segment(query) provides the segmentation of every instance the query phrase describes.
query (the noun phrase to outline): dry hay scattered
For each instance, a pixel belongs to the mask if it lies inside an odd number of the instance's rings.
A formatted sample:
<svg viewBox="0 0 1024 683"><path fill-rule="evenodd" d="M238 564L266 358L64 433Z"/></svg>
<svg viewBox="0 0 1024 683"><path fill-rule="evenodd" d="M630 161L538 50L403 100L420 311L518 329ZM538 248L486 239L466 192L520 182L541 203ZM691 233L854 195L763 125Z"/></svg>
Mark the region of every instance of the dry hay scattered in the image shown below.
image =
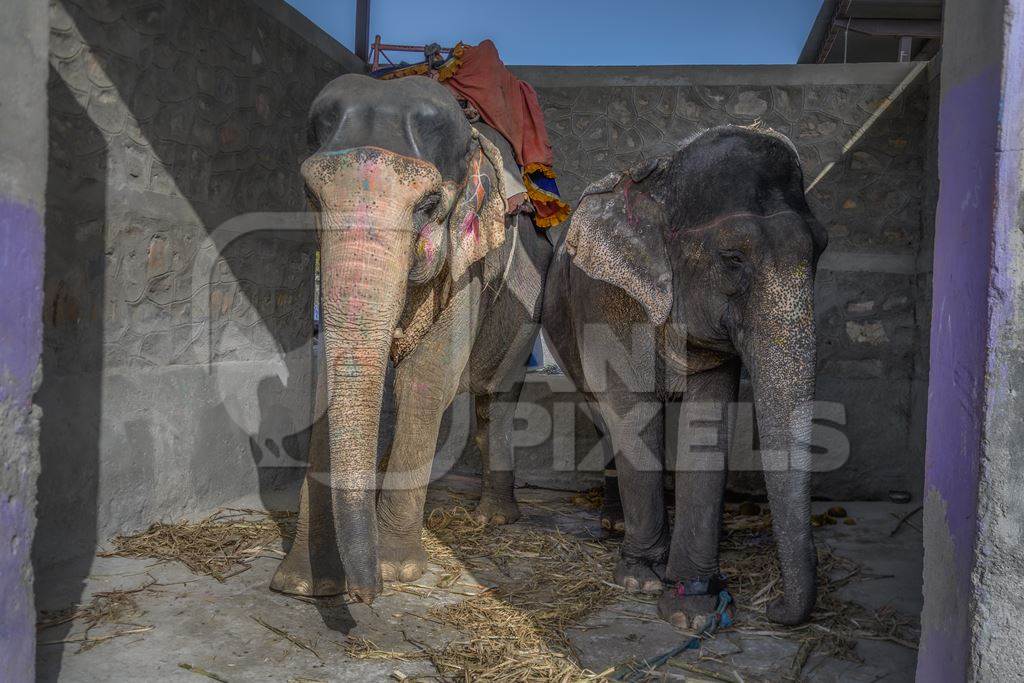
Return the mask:
<svg viewBox="0 0 1024 683"><path fill-rule="evenodd" d="M734 630L741 633L779 637L802 644L793 663L796 675L813 652L845 659L859 660L853 648L858 639L885 640L915 649L919 634L918 622L888 607L873 611L839 597L838 591L850 582L883 577L866 576L856 561L834 554L825 543L817 541L817 603L809 623L795 627L781 627L768 621L765 615L766 605L782 595L781 576L771 530L771 514L740 515L734 506L726 506L720 568L729 578L729 588L743 614ZM834 518L817 526L836 523Z"/></svg>
<svg viewBox="0 0 1024 683"><path fill-rule="evenodd" d="M55 641L39 641L39 645L50 645L66 643L79 643L78 653L86 651L101 643L118 637L145 632L154 629L151 625L140 624L127 620L136 618L144 614L135 599L137 594L151 589L156 584L155 580L134 589L108 591L94 593L88 603L75 605L56 612L43 612L36 628L40 632L50 628L77 621L84 623L85 630L74 636ZM91 638L89 633L95 628L102 625L128 626L132 628L115 631Z"/></svg>
<svg viewBox="0 0 1024 683"><path fill-rule="evenodd" d="M570 498L570 502L575 506L585 509L599 509L603 503L603 487L596 487L574 495Z"/></svg>
<svg viewBox="0 0 1024 683"><path fill-rule="evenodd" d="M475 520L463 506L467 499L453 494L457 506L432 510L426 520L422 540L432 563L439 568L434 586L393 584L392 589L422 595L440 591L467 598L429 610L424 618L456 629L465 636L439 646L409 641L410 651L382 650L369 640L352 637L345 642L346 653L352 658L401 661L428 660L446 680L565 681L606 679L612 670L595 672L582 668L565 631L625 595L611 581L618 550L616 542L586 540L560 531L519 524L494 528ZM853 647L858 638L886 640L914 648L919 634L916 621L887 608L875 612L839 598L838 589L852 581L879 578L863 575L857 562L833 554L826 544L818 543L818 602L810 623L797 627L780 627L765 620L765 606L781 594L781 581L771 530L771 513L741 514L735 505L726 507L721 563L741 613L734 632L783 638L801 645L791 667L795 678L812 652L856 660ZM110 555L177 560L195 572L223 580L247 568L248 563L292 532L295 514L242 510L223 510L198 522L161 523L140 534L115 538ZM600 506L600 493L591 492L553 505L567 508ZM466 575L493 577L493 587L475 585L472 593L459 590Z"/></svg>
<svg viewBox="0 0 1024 683"><path fill-rule="evenodd" d="M454 627L467 636L436 648L416 643L416 652L384 653L365 640L350 641L349 656L378 659L429 659L442 676L459 680L490 681L563 681L598 680L602 675L582 668L565 633L567 629L622 595L610 582L614 559L610 545L587 541L561 532L520 525L493 528L475 520L464 507L433 510L427 517L422 540L432 561L443 570L437 586L452 586L476 561L493 562L502 577L495 586L459 602L431 609L427 617L441 624Z"/></svg>
<svg viewBox="0 0 1024 683"><path fill-rule="evenodd" d="M521 526L494 528L476 522L463 508L458 507L431 512L423 537L431 559L443 569L439 586L451 586L466 568L461 560L505 558L520 573L492 590L450 606L432 609L429 614L436 620L473 636L438 649L416 644L418 650L395 658L429 658L441 673L471 680L603 680L611 671L595 672L581 668L564 633L590 615L624 595L610 583L616 557L615 544L590 542L555 531ZM743 612L736 631L753 635L765 635L795 641L801 645L792 666L798 673L812 652L856 660L854 645L858 638L885 639L913 648L917 638L914 621L888 608L873 612L838 597L837 590L852 581L863 579L858 563L834 554L826 545L818 543L818 604L809 624L788 629L766 621L765 606L781 594L781 580L771 529L771 514L740 514L735 506L726 508L722 549L722 569L730 578L730 589ZM569 500L570 505L591 509L600 506L600 496L592 492ZM363 652L351 655L389 658L362 642Z"/></svg>
<svg viewBox="0 0 1024 683"><path fill-rule="evenodd" d="M447 649L457 660L442 668L461 672L475 680L581 680L594 675L581 668L566 635L567 629L621 596L621 590L611 584L614 555L609 545L584 540L558 531L542 530L524 525L495 528L479 524L462 508L433 511L427 520L426 531L462 558L500 558L504 563L503 574L508 577L487 593L452 605L431 610L431 616L476 636L468 642L449 645Z"/></svg>
<svg viewBox="0 0 1024 683"><path fill-rule="evenodd" d="M49 628L77 620L82 620L89 629L103 623L120 623L125 619L137 617L142 613L135 599L134 594L142 590L141 588L130 591L121 590L95 593L88 603L71 607L57 612L43 612L43 617L37 625L39 629Z"/></svg>
<svg viewBox="0 0 1024 683"><path fill-rule="evenodd" d="M139 534L118 536L111 540L113 550L98 554L102 557L120 556L124 557L147 558L180 562L196 574L209 575L220 581L247 569L250 561L278 543L282 537L293 535L295 512L270 512L255 510L226 508L198 521L158 522Z"/></svg>

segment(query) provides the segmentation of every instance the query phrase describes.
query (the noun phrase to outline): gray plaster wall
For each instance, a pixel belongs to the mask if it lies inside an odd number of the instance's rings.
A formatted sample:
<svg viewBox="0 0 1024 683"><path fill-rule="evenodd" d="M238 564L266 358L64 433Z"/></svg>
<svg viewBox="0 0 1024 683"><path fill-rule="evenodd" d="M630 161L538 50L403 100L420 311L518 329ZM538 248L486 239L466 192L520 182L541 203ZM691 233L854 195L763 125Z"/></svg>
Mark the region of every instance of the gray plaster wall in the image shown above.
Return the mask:
<svg viewBox="0 0 1024 683"><path fill-rule="evenodd" d="M640 159L671 152L686 137L702 128L729 123L747 125L757 122L788 135L799 150L808 184L830 163L834 167L808 195L813 210L829 232L830 244L819 265L816 299L819 344L817 396L843 419L823 422L825 429L841 429L850 444L844 459L842 444L832 449L831 470L814 476L814 495L835 499L884 499L890 490L906 490L920 499L928 367L927 342L930 307L930 256L934 209L934 108L930 104L937 88L936 71L925 69L845 154L843 148L909 73L913 64L858 64L730 67L513 67L514 71L537 89L554 150L558 183L564 197L574 204L588 183ZM538 484L556 449L547 444L522 451L517 465L526 482ZM732 460L739 466L757 466L751 457L752 431L739 425ZM732 478L734 489L757 492L762 486L760 475L740 475ZM592 447L593 431L583 426L575 456L580 460ZM549 396L541 383L529 390L528 398L542 403L566 400Z"/></svg>
<svg viewBox="0 0 1024 683"><path fill-rule="evenodd" d="M364 65L280 0L171 0L144 4L54 0L50 3L49 160L46 248L44 378L38 399L43 408L39 525L33 556L39 575L60 577L43 600L61 605L78 590L94 549L115 534L204 510L254 492L269 493L301 477L310 415L313 236L308 223L289 214L305 207L298 165L307 152L306 115L313 97L330 79Z"/></svg>
<svg viewBox="0 0 1024 683"><path fill-rule="evenodd" d="M0 60L5 67L0 74L0 491L0 680L20 683L35 680L35 612L33 608L33 578L30 555L35 525L36 480L39 469L39 410L32 400L40 378L42 335L41 314L44 229L43 221L46 174L46 69L47 15L45 6L33 0L12 0L0 8Z"/></svg>

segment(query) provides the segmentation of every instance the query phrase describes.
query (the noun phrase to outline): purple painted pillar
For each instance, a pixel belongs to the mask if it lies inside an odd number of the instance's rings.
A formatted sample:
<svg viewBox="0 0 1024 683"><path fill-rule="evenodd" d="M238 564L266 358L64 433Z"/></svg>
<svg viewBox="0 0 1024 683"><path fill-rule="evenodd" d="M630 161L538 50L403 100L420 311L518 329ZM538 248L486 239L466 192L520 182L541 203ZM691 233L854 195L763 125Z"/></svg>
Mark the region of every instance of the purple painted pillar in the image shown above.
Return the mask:
<svg viewBox="0 0 1024 683"><path fill-rule="evenodd" d="M42 336L41 316L43 259L43 227L39 210L0 196L0 309L0 450L3 454L0 478L0 542L5 546L0 555L0 678L6 681L32 680L34 663L35 618L30 557L35 521L35 480L38 473L38 416L34 414L32 400L38 379Z"/></svg>
<svg viewBox="0 0 1024 683"><path fill-rule="evenodd" d="M939 117L939 164L940 186L935 235L934 280L925 479L924 605L917 677L921 681L1008 680L993 676L990 629L998 628L992 602L997 580L1007 579L1018 587L1024 579L1018 562L1014 577L985 569L1006 532L1007 520L1020 530L1020 502L1014 517L1002 504L1019 499L1019 490L1001 473L1018 454L1007 449L1024 431L1010 423L1017 411L1015 385L1024 374L1024 358L1016 348L1024 330L1020 320L1024 288L1024 241L1014 224L1021 198L1021 141L1021 103L1024 74L1021 52L1024 0L946 0ZM1005 662L1021 661L1020 638L1000 648Z"/></svg>
<svg viewBox="0 0 1024 683"><path fill-rule="evenodd" d="M42 214L45 199L47 119L46 98L48 30L48 5L34 0L5 0L0 7L0 104L0 681L16 683L34 681L35 616L30 555L35 524L35 494L38 471L39 414L32 397L39 383L42 336L42 301L44 234Z"/></svg>

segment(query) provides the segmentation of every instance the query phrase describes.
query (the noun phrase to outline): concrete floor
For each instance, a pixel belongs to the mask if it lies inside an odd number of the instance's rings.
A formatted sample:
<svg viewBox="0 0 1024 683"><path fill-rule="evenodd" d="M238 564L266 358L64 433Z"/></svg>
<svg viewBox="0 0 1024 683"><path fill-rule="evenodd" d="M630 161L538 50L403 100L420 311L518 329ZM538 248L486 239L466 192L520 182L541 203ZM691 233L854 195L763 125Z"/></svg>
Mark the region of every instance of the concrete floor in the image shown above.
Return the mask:
<svg viewBox="0 0 1024 683"><path fill-rule="evenodd" d="M437 644L461 637L457 632L421 617L429 608L463 599L464 594L438 590L425 597L390 591L371 605L304 602L271 592L266 588L278 561L269 555L255 560L250 569L221 583L209 577L195 576L179 564L120 558L95 558L83 597L83 603L97 592L138 587L155 580L161 585L134 595L143 613L127 620L133 625L100 624L89 632L91 638L138 629L135 633L112 638L80 652L78 640L86 627L78 621L39 632L38 674L41 681L113 681L212 680L207 676L178 666L183 663L228 681L359 681L396 680L395 671L408 676L433 676L437 673L427 661L357 661L346 658L342 645L346 635L367 637L382 649L408 650L410 641ZM873 609L888 605L911 617L921 609L921 534L909 524L890 536L898 516L910 511L908 507L883 503L851 502L843 504L858 524L828 526L815 530L816 543L827 543L836 554L857 560L867 579L846 584L839 595ZM660 668L654 680L719 680L756 681L783 680L799 648L795 641L743 632L742 612L737 628L721 632L700 651L690 651ZM654 657L680 644L683 636L656 616L653 605L625 599L596 613L569 633L585 667L598 671L629 659ZM803 668L802 681L913 681L917 651L887 641L859 640L855 649L861 663L812 654ZM566 500L570 494L531 489L520 491L525 517L519 522L593 538L599 534L596 512L549 504ZM311 645L321 659L258 623L256 618ZM42 607L53 608L68 605L56 595L43 596ZM447 499L447 482L431 490L434 503ZM431 571L417 583L432 587L438 577ZM472 591L465 576L452 590ZM817 513L835 503L815 503Z"/></svg>

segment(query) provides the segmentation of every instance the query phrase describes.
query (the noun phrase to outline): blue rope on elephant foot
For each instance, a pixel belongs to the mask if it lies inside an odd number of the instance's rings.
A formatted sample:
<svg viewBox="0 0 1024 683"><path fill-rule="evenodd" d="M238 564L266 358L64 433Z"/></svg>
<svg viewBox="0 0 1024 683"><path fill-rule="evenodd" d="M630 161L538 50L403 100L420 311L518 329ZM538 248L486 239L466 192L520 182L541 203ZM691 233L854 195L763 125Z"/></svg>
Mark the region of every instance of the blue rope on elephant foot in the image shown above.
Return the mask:
<svg viewBox="0 0 1024 683"><path fill-rule="evenodd" d="M715 611L707 617L703 625L696 634L679 645L656 657L645 660L634 666L628 666L622 671L617 670L612 676L613 680L626 681L639 681L674 657L688 650L698 649L703 641L713 637L720 629L729 627L734 623L729 611L730 605L734 605L734 599L725 587L725 577L721 575L710 577L696 578L679 581L673 590L678 597L708 595L713 595L717 590L717 603Z"/></svg>

